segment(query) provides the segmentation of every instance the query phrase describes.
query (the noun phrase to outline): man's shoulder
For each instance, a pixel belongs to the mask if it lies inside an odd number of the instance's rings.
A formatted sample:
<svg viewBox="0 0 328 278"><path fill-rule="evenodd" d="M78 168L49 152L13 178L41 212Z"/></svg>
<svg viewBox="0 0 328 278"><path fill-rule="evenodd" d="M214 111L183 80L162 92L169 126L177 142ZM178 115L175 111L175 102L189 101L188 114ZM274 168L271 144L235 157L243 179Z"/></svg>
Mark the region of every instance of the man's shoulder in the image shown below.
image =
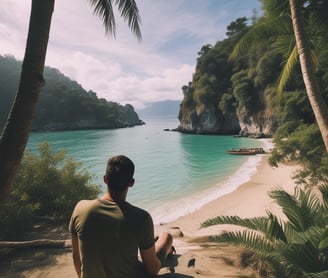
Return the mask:
<svg viewBox="0 0 328 278"><path fill-rule="evenodd" d="M98 199L95 199L91 200L81 200L76 204L75 209L76 210L80 210L87 209L97 206L99 204Z"/></svg>
<svg viewBox="0 0 328 278"><path fill-rule="evenodd" d="M134 211L134 213L139 215L142 216L150 217L150 213L144 209L137 206L131 204L127 202L125 203L127 207L129 207L130 210Z"/></svg>

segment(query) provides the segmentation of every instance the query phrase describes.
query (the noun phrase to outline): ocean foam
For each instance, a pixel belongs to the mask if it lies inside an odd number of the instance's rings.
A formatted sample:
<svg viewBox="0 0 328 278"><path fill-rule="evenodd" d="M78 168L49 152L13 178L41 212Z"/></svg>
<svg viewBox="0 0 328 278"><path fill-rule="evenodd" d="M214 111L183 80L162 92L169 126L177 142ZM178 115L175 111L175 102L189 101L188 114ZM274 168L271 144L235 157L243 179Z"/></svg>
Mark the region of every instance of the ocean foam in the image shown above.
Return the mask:
<svg viewBox="0 0 328 278"><path fill-rule="evenodd" d="M182 216L187 215L199 209L206 204L220 197L230 193L236 190L240 186L246 182L250 180L251 176L255 174L257 167L260 163L262 159L262 155L258 155L254 156L250 156L245 163L242 164L241 167L226 179L225 180L214 185L209 189L205 190L201 192L195 193L182 199L168 202L158 207L150 209L153 219L155 224L167 223L175 220Z"/></svg>

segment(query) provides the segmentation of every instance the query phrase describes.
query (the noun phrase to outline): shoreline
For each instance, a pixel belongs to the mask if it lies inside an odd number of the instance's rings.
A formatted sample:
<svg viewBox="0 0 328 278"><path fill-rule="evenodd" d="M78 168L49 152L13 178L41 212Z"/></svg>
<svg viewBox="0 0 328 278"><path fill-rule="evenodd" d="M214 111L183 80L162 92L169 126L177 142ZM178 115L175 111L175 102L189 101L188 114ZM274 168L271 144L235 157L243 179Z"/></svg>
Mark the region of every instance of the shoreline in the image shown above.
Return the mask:
<svg viewBox="0 0 328 278"><path fill-rule="evenodd" d="M151 210L147 210L151 213L155 225L158 225L173 222L180 218L198 211L203 207L212 202L220 198L237 190L241 186L250 180L253 175L257 172L258 165L262 164L263 155L250 156L233 172L229 175L203 191L197 193L195 192L185 197L178 200L174 200L157 207Z"/></svg>
<svg viewBox="0 0 328 278"><path fill-rule="evenodd" d="M256 277L257 273L251 269L242 267L241 256L245 251L245 249L226 244L209 242L208 237L214 235L218 235L227 231L237 231L238 227L231 225L216 225L205 228L200 228L200 224L209 219L219 215L234 216L238 216L242 218L249 218L266 215L266 211L270 211L283 221L284 216L279 206L268 196L268 192L277 188L293 193L295 184L292 178L300 167L296 165L281 165L276 168L271 167L268 162L269 155L265 154L256 168L256 172L250 177L250 180L244 183L231 193L224 195L205 205L196 211L164 225L159 225L155 226L155 232L158 234L165 231L171 232L174 238L173 244L179 256L174 270L178 273L191 276L175 276L170 273L168 269L161 269L160 274L166 277ZM194 265L191 269L189 265L192 260Z"/></svg>
<svg viewBox="0 0 328 278"><path fill-rule="evenodd" d="M276 188L280 188L290 193L293 193L294 187L294 182L292 178L300 167L296 165L281 165L277 168L271 167L267 162L269 155L265 154L257 165L255 173L251 175L250 179L239 186L233 191L217 198L209 203L205 204L197 210L189 214L182 216L175 220L161 225L155 225L156 232L160 232L171 227L179 227L183 232L184 236L189 238L210 235L227 227L214 226L200 229L200 224L204 221L219 215L239 216L243 218L261 216L265 216L267 209L281 218L284 218L280 209L268 195L268 192Z"/></svg>
<svg viewBox="0 0 328 278"><path fill-rule="evenodd" d="M194 213L216 200L234 192L246 183L250 181L253 176L258 172L258 168L263 162L263 157L268 156L268 154L261 154L254 156L248 156L246 160L236 169L229 175L223 179L216 182L210 187L203 191L197 193L193 193L185 197L178 200L174 200L152 209L148 210L152 215L155 226L174 222L181 218ZM273 147L272 139L255 139L261 141L263 149L269 150ZM218 164L217 167L221 167Z"/></svg>

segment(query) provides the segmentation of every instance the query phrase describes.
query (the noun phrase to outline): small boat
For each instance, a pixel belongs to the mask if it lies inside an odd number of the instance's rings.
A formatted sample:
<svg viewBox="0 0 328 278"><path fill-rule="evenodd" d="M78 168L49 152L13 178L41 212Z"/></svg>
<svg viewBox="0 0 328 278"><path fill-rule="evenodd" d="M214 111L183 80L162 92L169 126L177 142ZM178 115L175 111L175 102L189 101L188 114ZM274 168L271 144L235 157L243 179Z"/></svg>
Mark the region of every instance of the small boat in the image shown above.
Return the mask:
<svg viewBox="0 0 328 278"><path fill-rule="evenodd" d="M227 151L228 154L241 155L249 155L264 154L266 153L263 148L241 148L239 149L232 149Z"/></svg>

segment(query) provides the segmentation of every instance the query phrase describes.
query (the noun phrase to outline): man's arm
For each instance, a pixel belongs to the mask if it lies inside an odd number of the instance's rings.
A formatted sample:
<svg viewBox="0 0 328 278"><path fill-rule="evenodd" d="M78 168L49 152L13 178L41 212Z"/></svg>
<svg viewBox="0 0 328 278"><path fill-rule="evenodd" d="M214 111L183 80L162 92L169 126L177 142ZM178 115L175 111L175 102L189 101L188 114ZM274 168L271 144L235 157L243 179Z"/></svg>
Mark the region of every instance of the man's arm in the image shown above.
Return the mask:
<svg viewBox="0 0 328 278"><path fill-rule="evenodd" d="M147 249L141 249L140 252L142 259L144 265L146 269L149 274L155 276L159 271L161 267L161 263L156 254L155 250L155 246L153 244L153 246Z"/></svg>
<svg viewBox="0 0 328 278"><path fill-rule="evenodd" d="M150 275L157 275L158 272L165 262L168 254L172 253L172 247L173 239L172 235L166 232L165 232L159 236L155 238L155 240L156 244L149 248L144 250L140 249L141 256L146 269Z"/></svg>
<svg viewBox="0 0 328 278"><path fill-rule="evenodd" d="M73 259L75 270L79 278L80 276L81 278L81 262L79 248L78 236L73 234L72 233L71 239L72 237L72 251Z"/></svg>

